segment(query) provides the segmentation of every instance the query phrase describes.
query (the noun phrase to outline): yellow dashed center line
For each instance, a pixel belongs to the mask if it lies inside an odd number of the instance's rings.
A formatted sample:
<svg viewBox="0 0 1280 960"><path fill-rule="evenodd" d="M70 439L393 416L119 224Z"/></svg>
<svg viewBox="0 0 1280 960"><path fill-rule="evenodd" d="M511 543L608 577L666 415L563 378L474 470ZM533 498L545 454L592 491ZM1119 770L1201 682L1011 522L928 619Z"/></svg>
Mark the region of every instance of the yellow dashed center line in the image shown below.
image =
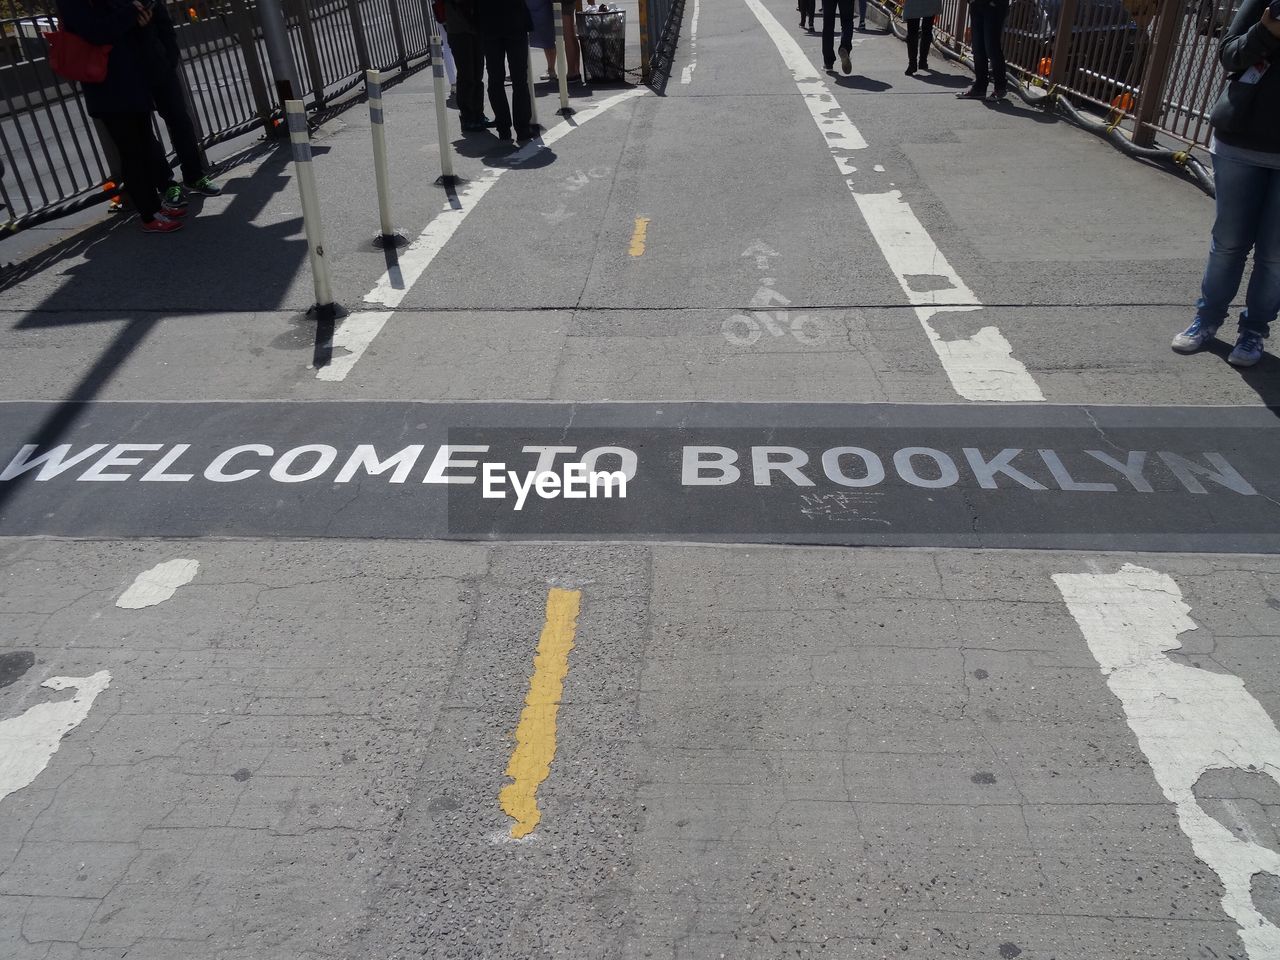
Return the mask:
<svg viewBox="0 0 1280 960"><path fill-rule="evenodd" d="M633 257L638 257L644 255L646 247L647 229L651 219L642 217L635 220L635 225L629 248L629 255Z"/></svg>
<svg viewBox="0 0 1280 960"><path fill-rule="evenodd" d="M516 821L511 830L512 838L521 839L536 829L541 817L536 800L537 787L548 777L556 749L556 721L568 665L568 654L573 647L582 591L554 588L549 591L546 606L546 617L534 661L534 669L524 707L515 734L516 744L505 773L513 782L500 790L499 801L502 810Z"/></svg>

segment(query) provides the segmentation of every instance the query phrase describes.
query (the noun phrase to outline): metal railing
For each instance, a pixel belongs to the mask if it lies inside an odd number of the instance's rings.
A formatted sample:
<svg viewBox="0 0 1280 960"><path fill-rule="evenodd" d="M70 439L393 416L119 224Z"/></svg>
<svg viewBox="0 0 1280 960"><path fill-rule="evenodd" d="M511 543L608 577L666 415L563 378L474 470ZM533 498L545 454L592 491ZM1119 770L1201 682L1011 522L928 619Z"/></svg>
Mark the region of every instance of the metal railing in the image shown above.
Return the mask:
<svg viewBox="0 0 1280 960"><path fill-rule="evenodd" d="M1075 107L1094 115L1112 130L1121 130L1137 147L1150 147L1161 136L1188 147L1207 147L1210 135L1208 116L1226 82L1218 60L1218 43L1239 4L1239 0L1011 0L1003 38L1009 69L1024 85L1069 100ZM967 0L944 0L943 11L935 23L935 38L945 47L965 56L971 55Z"/></svg>
<svg viewBox="0 0 1280 960"><path fill-rule="evenodd" d="M114 189L112 164L93 120L87 116L77 85L63 80L50 71L43 33L57 26L52 0L4 0L0 10L18 14L0 19L0 196L1 210L0 236L104 200ZM176 28L194 121L204 147L234 139L259 127L272 134L284 111L271 77L255 0L164 0ZM405 71L429 62L430 0L283 0L288 39L302 91L297 96L318 111L361 84L364 70Z"/></svg>
<svg viewBox="0 0 1280 960"><path fill-rule="evenodd" d="M643 80L657 92L662 93L669 77L685 8L685 0L639 0L639 13L641 41L642 73Z"/></svg>

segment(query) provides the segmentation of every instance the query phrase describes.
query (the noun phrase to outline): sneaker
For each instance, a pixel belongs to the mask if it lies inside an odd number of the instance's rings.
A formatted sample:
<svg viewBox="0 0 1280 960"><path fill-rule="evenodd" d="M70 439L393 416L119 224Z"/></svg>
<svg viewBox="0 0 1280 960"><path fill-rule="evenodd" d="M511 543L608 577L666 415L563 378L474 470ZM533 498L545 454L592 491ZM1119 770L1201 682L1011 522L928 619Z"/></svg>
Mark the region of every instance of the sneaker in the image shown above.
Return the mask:
<svg viewBox="0 0 1280 960"><path fill-rule="evenodd" d="M850 56L851 52L850 47L840 47L838 51L842 72L847 75L851 74L852 68Z"/></svg>
<svg viewBox="0 0 1280 960"><path fill-rule="evenodd" d="M163 205L172 208L184 208L188 206L189 202L179 185L173 184L164 191L162 198Z"/></svg>
<svg viewBox="0 0 1280 960"><path fill-rule="evenodd" d="M965 91L956 94L956 99L969 100L983 100L986 96L986 91L975 87L971 87Z"/></svg>
<svg viewBox="0 0 1280 960"><path fill-rule="evenodd" d="M1237 367L1247 367L1255 365L1262 357L1264 346L1264 339L1262 335L1253 331L1241 331L1234 348L1228 356L1228 362Z"/></svg>
<svg viewBox="0 0 1280 960"><path fill-rule="evenodd" d="M184 205L180 206L171 206L166 202L162 202L159 212L159 214L170 219L180 219L185 218L188 214L188 207Z"/></svg>
<svg viewBox="0 0 1280 960"><path fill-rule="evenodd" d="M188 183L184 184L185 188L188 192L200 194L204 196L212 197L221 195L222 191L214 182L210 176L206 175L193 183Z"/></svg>
<svg viewBox="0 0 1280 960"><path fill-rule="evenodd" d="M170 233L183 228L183 223L178 219L173 219L163 214L157 214L154 218L148 221L142 221L140 227L143 232L154 233Z"/></svg>
<svg viewBox="0 0 1280 960"><path fill-rule="evenodd" d="M1198 351L1209 341L1215 338L1219 329L1219 325L1208 325L1197 316L1188 328L1174 337L1171 344L1172 349L1177 352L1187 354Z"/></svg>

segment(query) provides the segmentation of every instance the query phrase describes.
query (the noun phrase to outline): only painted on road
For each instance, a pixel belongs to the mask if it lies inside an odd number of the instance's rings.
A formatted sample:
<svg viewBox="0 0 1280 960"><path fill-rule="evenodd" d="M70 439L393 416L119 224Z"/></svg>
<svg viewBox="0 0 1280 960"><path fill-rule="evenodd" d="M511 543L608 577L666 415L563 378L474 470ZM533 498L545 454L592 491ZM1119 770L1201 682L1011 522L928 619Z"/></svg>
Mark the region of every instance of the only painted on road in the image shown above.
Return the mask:
<svg viewBox="0 0 1280 960"><path fill-rule="evenodd" d="M102 403L73 406L0 403L0 534L88 537L193 536L505 539L645 539L829 544L1276 552L1280 549L1280 421L1268 408L1162 408L951 405L701 404L437 404L380 402Z"/></svg>

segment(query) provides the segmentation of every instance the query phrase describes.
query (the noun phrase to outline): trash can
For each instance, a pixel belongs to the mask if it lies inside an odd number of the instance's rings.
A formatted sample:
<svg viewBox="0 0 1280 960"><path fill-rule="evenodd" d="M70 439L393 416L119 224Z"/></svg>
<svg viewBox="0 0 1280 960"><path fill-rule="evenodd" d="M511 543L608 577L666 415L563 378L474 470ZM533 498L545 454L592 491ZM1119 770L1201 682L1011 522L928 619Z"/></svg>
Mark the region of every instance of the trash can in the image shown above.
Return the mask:
<svg viewBox="0 0 1280 960"><path fill-rule="evenodd" d="M626 34L625 11L613 10L604 13L586 11L577 13L576 23L584 70L588 79L596 81L621 81L625 79L625 38Z"/></svg>

